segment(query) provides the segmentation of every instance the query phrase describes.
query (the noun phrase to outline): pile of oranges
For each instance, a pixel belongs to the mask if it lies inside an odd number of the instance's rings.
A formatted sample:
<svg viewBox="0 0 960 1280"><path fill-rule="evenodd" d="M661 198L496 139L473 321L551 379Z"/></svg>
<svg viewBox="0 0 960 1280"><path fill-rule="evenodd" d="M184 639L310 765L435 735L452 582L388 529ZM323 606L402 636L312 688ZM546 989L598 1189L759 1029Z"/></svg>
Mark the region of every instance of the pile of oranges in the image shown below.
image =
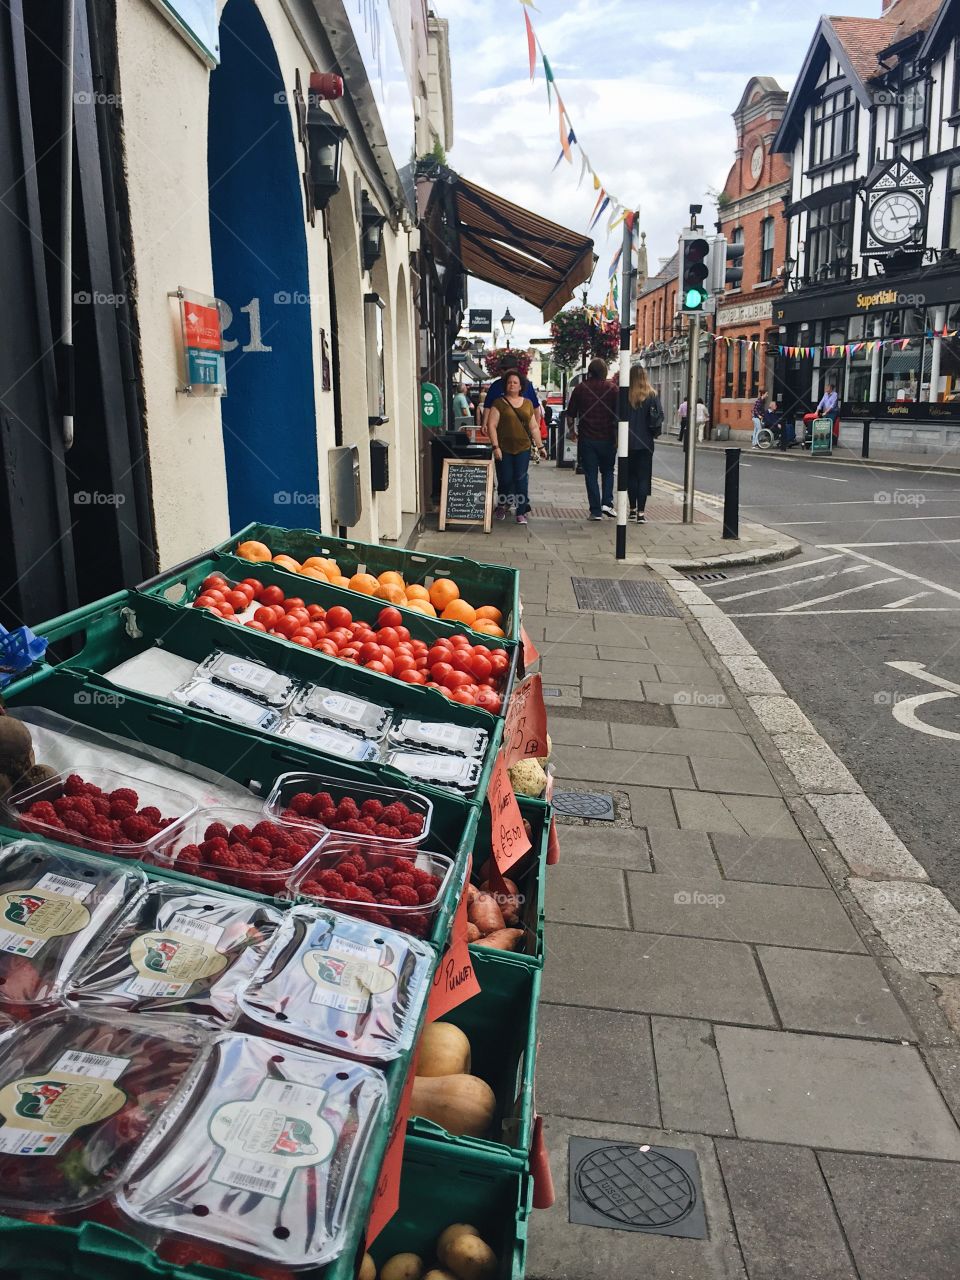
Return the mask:
<svg viewBox="0 0 960 1280"><path fill-rule="evenodd" d="M503 637L501 610L489 605L474 607L461 597L457 583L450 578L438 578L428 587L414 583L408 585L399 572L389 570L376 575L369 573L357 573L348 578L341 571L337 562L330 557L312 556L301 562L285 554L273 555L265 543L247 540L236 548L236 556L251 562L271 562L294 573L382 600L391 605L404 607L429 616L460 623L487 636Z"/></svg>

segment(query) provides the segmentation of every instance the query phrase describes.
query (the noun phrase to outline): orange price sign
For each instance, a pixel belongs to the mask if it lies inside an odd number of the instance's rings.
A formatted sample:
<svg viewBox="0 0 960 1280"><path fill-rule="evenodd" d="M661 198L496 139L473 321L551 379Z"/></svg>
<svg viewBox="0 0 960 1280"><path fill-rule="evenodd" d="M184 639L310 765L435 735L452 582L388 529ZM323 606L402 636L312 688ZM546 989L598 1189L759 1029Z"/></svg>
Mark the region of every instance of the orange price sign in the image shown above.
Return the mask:
<svg viewBox="0 0 960 1280"><path fill-rule="evenodd" d="M377 1237L398 1209L402 1160L406 1127L410 1111L413 1087L416 1076L417 1056L413 1054L407 1079L390 1132L378 1180L374 1190L367 1227L366 1248Z"/></svg>
<svg viewBox="0 0 960 1280"><path fill-rule="evenodd" d="M452 922L448 948L442 953L435 973L427 1008L427 1021L431 1022L442 1017L451 1010L479 993L480 986L474 970L468 946L467 931L467 888L470 879L471 863L469 860L462 894Z"/></svg>
<svg viewBox="0 0 960 1280"><path fill-rule="evenodd" d="M521 634L523 667L525 671L530 669L540 658L540 654L535 645L521 624L520 630Z"/></svg>
<svg viewBox="0 0 960 1280"><path fill-rule="evenodd" d="M546 861L548 865L556 865L560 860L560 844L555 816L551 816L550 826L548 838Z"/></svg>
<svg viewBox="0 0 960 1280"><path fill-rule="evenodd" d="M522 758L547 756L548 752L547 733L547 715L543 697L542 676L538 673L516 684L511 694L505 718L503 748L507 766L512 765Z"/></svg>
<svg viewBox="0 0 960 1280"><path fill-rule="evenodd" d="M502 749L497 755L492 773L487 795L491 816L491 837L493 857L502 875L521 858L532 846L526 833L517 801L509 777Z"/></svg>

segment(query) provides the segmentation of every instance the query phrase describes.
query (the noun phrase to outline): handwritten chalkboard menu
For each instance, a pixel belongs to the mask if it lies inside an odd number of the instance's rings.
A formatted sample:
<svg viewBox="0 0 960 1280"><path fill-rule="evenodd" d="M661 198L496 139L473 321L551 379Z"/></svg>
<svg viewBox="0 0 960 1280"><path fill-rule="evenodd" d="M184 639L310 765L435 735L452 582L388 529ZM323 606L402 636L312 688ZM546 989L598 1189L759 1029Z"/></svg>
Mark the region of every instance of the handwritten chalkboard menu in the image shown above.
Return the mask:
<svg viewBox="0 0 960 1280"><path fill-rule="evenodd" d="M447 525L482 523L487 534L491 529L493 497L494 465L492 459L474 460L447 458L443 464L440 502L439 529L444 530Z"/></svg>

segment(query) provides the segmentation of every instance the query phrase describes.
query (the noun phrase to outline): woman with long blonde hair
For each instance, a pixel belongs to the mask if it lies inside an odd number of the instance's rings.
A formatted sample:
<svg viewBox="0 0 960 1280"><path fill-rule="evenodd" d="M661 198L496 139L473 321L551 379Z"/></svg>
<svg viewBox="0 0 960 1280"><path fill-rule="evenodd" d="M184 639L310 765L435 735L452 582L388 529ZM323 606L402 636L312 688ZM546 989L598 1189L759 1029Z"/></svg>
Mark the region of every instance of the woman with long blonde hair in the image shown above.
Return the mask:
<svg viewBox="0 0 960 1280"><path fill-rule="evenodd" d="M629 392L628 494L630 518L645 524L645 503L652 490L652 464L656 438L661 434L664 417L659 395L649 381L646 371L639 363L631 366Z"/></svg>

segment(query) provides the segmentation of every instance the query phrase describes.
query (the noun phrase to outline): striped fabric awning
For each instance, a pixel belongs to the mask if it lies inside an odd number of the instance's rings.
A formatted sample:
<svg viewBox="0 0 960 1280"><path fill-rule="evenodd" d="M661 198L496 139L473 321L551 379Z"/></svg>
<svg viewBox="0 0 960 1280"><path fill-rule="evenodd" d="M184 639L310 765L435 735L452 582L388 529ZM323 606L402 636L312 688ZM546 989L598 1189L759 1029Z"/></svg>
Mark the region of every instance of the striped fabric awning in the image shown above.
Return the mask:
<svg viewBox="0 0 960 1280"><path fill-rule="evenodd" d="M590 278L596 261L592 239L563 227L457 176L452 184L458 223L460 259L465 270L471 275L516 294L540 309L546 322L572 297L576 287Z"/></svg>

